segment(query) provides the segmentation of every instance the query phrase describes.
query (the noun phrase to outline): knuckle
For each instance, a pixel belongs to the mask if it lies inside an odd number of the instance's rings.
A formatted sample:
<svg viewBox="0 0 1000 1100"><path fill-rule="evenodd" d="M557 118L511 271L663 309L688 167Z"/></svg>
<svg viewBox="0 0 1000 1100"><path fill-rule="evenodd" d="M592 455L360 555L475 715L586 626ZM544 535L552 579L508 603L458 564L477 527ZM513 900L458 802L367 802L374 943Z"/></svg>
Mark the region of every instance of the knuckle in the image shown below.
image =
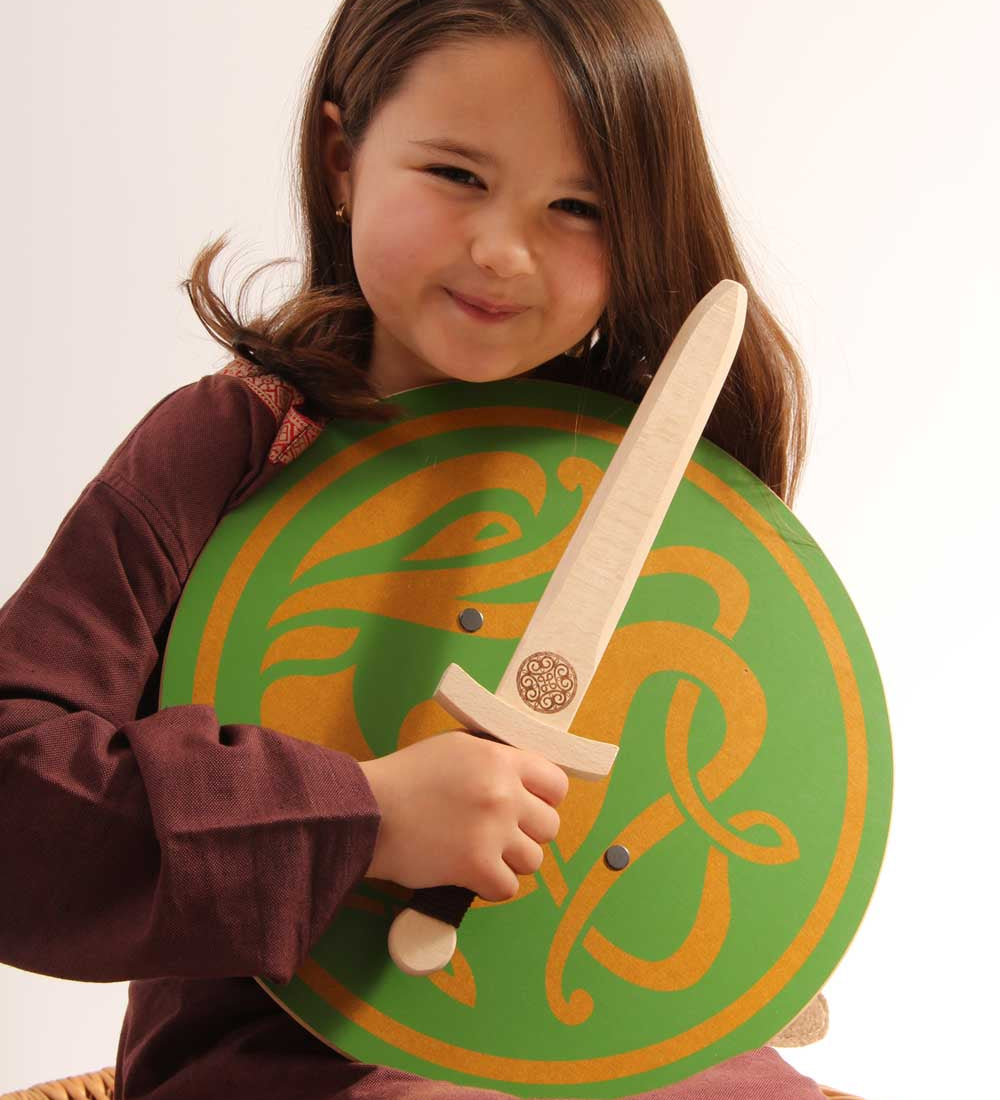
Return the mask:
<svg viewBox="0 0 1000 1100"><path fill-rule="evenodd" d="M480 801L486 808L496 811L507 811L515 801L516 792L509 776L504 772L483 775L480 790Z"/></svg>
<svg viewBox="0 0 1000 1100"><path fill-rule="evenodd" d="M487 811L494 811L502 809L505 804L507 796L504 786L493 779L482 784L478 800L480 805Z"/></svg>

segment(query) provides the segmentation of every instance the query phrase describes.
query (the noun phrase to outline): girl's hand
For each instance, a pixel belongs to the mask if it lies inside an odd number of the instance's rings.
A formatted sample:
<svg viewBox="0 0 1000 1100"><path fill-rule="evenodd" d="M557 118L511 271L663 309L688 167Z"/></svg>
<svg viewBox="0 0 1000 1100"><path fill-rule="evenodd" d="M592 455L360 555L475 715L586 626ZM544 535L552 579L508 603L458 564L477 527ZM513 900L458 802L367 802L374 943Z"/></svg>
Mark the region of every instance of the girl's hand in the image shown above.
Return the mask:
<svg viewBox="0 0 1000 1100"><path fill-rule="evenodd" d="M487 901L506 901L519 891L518 875L536 873L543 860L542 846L557 835L560 817L554 808L566 797L569 781L564 771L541 755L454 730L424 740L381 758L360 763L378 804L382 820L368 874L416 889L444 885L465 886Z"/></svg>

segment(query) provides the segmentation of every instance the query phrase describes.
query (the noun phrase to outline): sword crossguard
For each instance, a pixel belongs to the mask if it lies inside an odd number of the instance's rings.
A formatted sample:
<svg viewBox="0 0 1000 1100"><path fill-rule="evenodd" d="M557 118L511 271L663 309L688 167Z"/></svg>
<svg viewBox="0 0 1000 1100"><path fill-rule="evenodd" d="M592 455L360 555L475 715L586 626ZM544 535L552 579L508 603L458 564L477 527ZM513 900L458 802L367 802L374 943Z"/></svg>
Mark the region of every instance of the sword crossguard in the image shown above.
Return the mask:
<svg viewBox="0 0 1000 1100"><path fill-rule="evenodd" d="M468 729L484 732L511 746L540 753L572 776L591 780L602 779L609 774L618 752L618 746L566 733L500 700L456 664L450 664L442 676L433 698ZM390 929L388 942L389 952L397 966L407 974L422 976L441 969L450 962L457 944L456 928L439 918L414 908L407 908L396 917ZM475 896L471 891L466 891L470 906Z"/></svg>
<svg viewBox="0 0 1000 1100"><path fill-rule="evenodd" d="M457 664L450 664L442 675L433 698L468 729L485 732L511 746L539 753L574 777L593 780L604 778L610 773L620 746L574 735L552 726L540 718L511 706L483 687Z"/></svg>

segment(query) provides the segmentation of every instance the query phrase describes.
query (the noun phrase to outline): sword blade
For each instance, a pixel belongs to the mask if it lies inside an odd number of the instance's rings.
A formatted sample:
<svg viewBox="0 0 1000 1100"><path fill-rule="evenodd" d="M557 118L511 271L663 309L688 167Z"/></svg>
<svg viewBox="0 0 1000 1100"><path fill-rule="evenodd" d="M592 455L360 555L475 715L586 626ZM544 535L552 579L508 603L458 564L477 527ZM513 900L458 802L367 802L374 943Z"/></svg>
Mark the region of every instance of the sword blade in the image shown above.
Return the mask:
<svg viewBox="0 0 1000 1100"><path fill-rule="evenodd" d="M514 707L543 718L547 726L566 731L573 720L613 633L734 360L745 322L747 294L741 283L723 279L697 304L672 342L546 588L494 695ZM555 669L576 678L570 700L557 709L538 702L536 684L518 673L527 659L552 653L566 664ZM552 670L544 668L540 680L551 679Z"/></svg>

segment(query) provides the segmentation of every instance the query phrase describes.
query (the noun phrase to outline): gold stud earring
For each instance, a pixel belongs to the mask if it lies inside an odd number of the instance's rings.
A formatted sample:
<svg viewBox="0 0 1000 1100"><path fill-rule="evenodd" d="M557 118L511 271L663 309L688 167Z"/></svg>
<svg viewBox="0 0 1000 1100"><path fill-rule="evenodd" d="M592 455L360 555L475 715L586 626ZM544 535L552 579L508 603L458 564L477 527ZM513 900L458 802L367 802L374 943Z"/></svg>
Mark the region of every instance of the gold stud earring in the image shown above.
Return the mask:
<svg viewBox="0 0 1000 1100"><path fill-rule="evenodd" d="M351 224L346 215L346 203L341 202L335 209L335 218L342 224L347 225Z"/></svg>

